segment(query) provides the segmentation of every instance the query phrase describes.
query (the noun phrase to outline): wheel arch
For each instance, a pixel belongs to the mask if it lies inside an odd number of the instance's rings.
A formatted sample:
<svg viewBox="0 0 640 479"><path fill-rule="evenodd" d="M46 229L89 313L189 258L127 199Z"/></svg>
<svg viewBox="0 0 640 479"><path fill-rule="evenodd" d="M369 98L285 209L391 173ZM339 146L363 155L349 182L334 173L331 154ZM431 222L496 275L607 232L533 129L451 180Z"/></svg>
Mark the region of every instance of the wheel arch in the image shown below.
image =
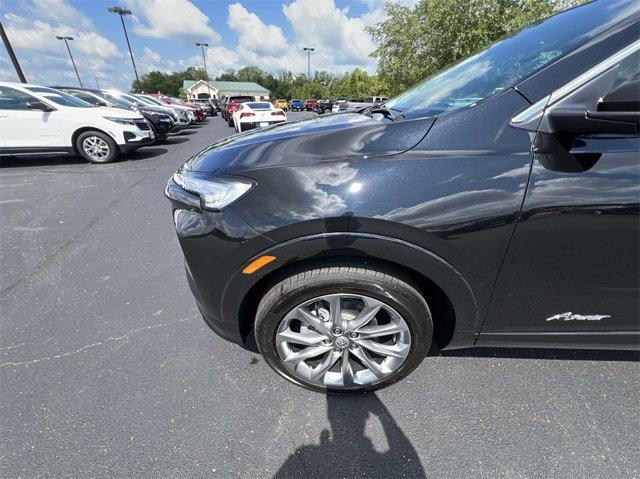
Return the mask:
<svg viewBox="0 0 640 479"><path fill-rule="evenodd" d="M77 140L80 135L85 132L94 131L99 132L103 134L112 139L119 153L120 151L120 147L117 142L109 133L105 131L100 128L89 126L83 127L76 129L73 134L71 139L72 147L74 152L79 155L80 153L77 146Z"/></svg>
<svg viewBox="0 0 640 479"><path fill-rule="evenodd" d="M407 242L377 235L357 233L326 233L291 240L274 246L256 255L244 264L228 283L223 294L221 314L225 317L235 314L239 322L240 333L246 344L251 333L258 303L267 289L284 277L299 271L335 263L354 262L382 267L392 272L398 272L412 281L424 296L431 310L434 323L434 338L439 349L471 346L475 342L477 318L477 306L472 290L459 272L444 260L431 252ZM276 260L252 275L243 274L241 269L263 255L275 256Z"/></svg>

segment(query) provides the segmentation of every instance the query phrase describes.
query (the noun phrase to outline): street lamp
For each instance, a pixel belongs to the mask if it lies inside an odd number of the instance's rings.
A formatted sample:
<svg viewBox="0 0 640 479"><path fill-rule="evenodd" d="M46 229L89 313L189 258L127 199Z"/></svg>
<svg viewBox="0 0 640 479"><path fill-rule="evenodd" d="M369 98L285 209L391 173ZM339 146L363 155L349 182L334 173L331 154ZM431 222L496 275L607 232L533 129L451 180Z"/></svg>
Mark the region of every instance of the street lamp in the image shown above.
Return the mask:
<svg viewBox="0 0 640 479"><path fill-rule="evenodd" d="M303 50L307 52L308 60L308 79L311 80L310 65L310 56L311 52L315 51L315 48L311 47L303 47Z"/></svg>
<svg viewBox="0 0 640 479"><path fill-rule="evenodd" d="M211 93L209 81L209 76L208 76L206 60L205 52L204 48L209 46L209 44L208 43L200 42L196 42L195 45L201 47L205 74L206 76L206 80L209 94L209 98L211 101Z"/></svg>
<svg viewBox="0 0 640 479"><path fill-rule="evenodd" d="M64 40L67 49L74 69L80 85L80 87L83 87L78 71L71 52L68 41L74 40L73 39L73 37L69 36L56 36L56 39L60 40Z"/></svg>
<svg viewBox="0 0 640 479"><path fill-rule="evenodd" d="M120 8L122 7L109 7L108 10L109 12L118 14L120 17L125 35L126 40L130 55L137 83L140 88L140 82L133 55L129 41L127 32L123 18L124 16L132 14L131 10Z"/></svg>

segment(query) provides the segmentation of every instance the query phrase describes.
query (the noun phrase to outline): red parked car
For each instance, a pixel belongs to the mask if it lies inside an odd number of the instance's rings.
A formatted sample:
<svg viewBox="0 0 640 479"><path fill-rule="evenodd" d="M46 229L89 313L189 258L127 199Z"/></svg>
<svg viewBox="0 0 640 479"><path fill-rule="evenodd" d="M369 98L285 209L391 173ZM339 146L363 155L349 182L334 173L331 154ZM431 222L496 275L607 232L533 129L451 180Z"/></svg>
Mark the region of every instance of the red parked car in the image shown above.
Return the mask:
<svg viewBox="0 0 640 479"><path fill-rule="evenodd" d="M316 106L316 100L312 99L307 99L304 103L304 107L306 111L314 111Z"/></svg>
<svg viewBox="0 0 640 479"><path fill-rule="evenodd" d="M203 121L205 118L205 114L202 108L198 106L190 104L176 98L169 97L165 95L159 94L149 94L149 96L152 96L160 101L169 105L174 105L179 106L193 112L195 116L197 121Z"/></svg>
<svg viewBox="0 0 640 479"><path fill-rule="evenodd" d="M224 111L222 115L227 122L229 127L234 127L233 118L233 113L239 109L241 104L247 102L254 101L254 97L242 95L243 96L231 96L227 98L224 107Z"/></svg>

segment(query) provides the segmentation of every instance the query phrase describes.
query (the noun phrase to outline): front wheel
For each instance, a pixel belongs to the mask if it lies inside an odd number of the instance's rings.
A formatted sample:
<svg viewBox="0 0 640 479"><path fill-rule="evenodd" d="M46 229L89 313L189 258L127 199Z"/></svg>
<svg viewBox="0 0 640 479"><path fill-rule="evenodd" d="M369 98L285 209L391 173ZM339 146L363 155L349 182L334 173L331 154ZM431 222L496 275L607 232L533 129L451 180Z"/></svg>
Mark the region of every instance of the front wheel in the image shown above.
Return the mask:
<svg viewBox="0 0 640 479"><path fill-rule="evenodd" d="M257 309L255 327L256 342L267 363L283 377L294 383L315 391L345 393L372 391L389 385L405 377L419 365L431 346L433 331L431 315L427 303L410 281L401 274L355 263L323 267L294 274L277 283L264 295Z"/></svg>
<svg viewBox="0 0 640 479"><path fill-rule="evenodd" d="M116 159L120 153L117 145L113 139L104 133L96 131L87 131L80 134L76 140L76 147L81 156L90 162L99 164L108 163Z"/></svg>

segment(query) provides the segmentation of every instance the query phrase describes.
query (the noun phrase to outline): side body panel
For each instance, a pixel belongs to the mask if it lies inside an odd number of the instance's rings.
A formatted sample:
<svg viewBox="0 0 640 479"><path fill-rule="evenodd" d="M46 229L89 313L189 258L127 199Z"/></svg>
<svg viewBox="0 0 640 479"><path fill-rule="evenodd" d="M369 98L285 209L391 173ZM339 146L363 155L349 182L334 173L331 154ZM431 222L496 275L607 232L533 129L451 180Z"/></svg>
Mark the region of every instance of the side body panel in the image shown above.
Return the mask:
<svg viewBox="0 0 640 479"><path fill-rule="evenodd" d="M584 171L566 171L553 155L535 154L531 178L521 218L506 258L482 333L515 332L621 332L638 330L640 318L640 142L637 138L578 140L582 145L572 151L580 162L580 155L586 155L592 162L594 152L599 152L594 165Z"/></svg>

